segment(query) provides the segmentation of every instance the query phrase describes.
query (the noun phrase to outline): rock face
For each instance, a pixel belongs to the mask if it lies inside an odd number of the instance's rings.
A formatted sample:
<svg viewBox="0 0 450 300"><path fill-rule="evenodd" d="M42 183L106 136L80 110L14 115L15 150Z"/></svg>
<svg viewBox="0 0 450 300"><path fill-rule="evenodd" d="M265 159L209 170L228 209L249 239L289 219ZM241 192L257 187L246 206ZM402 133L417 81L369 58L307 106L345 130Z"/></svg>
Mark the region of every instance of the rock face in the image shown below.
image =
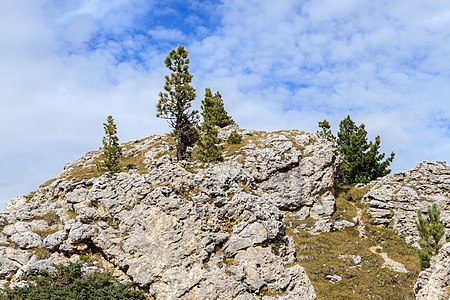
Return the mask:
<svg viewBox="0 0 450 300"><path fill-rule="evenodd" d="M438 254L430 260L430 268L425 270L420 273L414 288L414 293L417 300L438 300L449 299L448 288L450 285L450 243L445 243Z"/></svg>
<svg viewBox="0 0 450 300"><path fill-rule="evenodd" d="M426 217L428 209L433 203L437 204L441 211L441 218L444 224L447 235L450 234L450 167L447 163L431 162L426 161L421 163L415 168L409 171L386 176L370 184L370 190L364 197L363 201L369 205L368 213L371 218L373 223L390 227L397 231L400 237L404 238L407 243L415 243L419 238L415 223L417 218L417 210L421 210Z"/></svg>
<svg viewBox="0 0 450 300"><path fill-rule="evenodd" d="M115 174L106 174L88 179L72 179L73 175L93 167L99 152L92 152L66 167L64 172L54 181L28 196L13 199L0 214L0 279L2 283L20 283L24 272L34 269L52 269L52 263L77 261L86 256L90 257L98 268L106 269L122 280L130 280L158 299L315 299L315 292L303 268L295 264L295 250L292 239L286 235L283 220L283 211L301 211L304 217L327 218L334 212L333 181L337 156L335 150L331 145L317 139L316 135L298 131L266 132L241 131L244 137L243 144L227 148L224 162L216 165L202 166L191 163L177 163L170 154L174 147L162 136L156 136L127 144L123 152L131 157L140 157L146 169L141 175L134 171Z"/></svg>
<svg viewBox="0 0 450 300"><path fill-rule="evenodd" d="M441 219L444 223L446 234L445 238L449 239L450 231L450 166L445 163L424 161L415 168L409 171L386 176L370 184L370 189L363 199L369 206L368 213L373 223L393 228L406 242L418 246L419 235L416 228L417 210L421 210L426 217L428 208L435 202L441 210ZM414 288L416 299L448 299L447 289L450 285L450 243L446 243L437 255L431 259L431 267L420 273Z"/></svg>

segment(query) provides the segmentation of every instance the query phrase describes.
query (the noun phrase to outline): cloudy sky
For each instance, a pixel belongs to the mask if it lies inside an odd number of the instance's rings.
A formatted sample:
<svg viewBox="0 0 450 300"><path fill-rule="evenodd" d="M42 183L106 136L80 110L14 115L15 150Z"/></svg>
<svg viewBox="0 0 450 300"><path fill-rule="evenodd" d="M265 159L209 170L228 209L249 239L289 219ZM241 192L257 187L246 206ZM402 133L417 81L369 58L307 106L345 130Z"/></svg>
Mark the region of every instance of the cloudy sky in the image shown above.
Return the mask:
<svg viewBox="0 0 450 300"><path fill-rule="evenodd" d="M115 117L121 142L170 131L165 122L155 118L155 105L167 74L163 61L168 52L179 44L184 44L189 51L198 107L205 87L222 92L227 110L243 128L268 130L287 129L317 130L317 121L327 118L335 131L340 120L349 114L358 123L365 123L370 136L381 135L383 151L397 153L391 169L398 171L410 169L423 160L450 161L450 0L310 0L226 0L220 1L198 0L0 0L0 208L10 198L30 192L40 184L61 172L65 164L100 146L103 133L102 124L109 113Z"/></svg>

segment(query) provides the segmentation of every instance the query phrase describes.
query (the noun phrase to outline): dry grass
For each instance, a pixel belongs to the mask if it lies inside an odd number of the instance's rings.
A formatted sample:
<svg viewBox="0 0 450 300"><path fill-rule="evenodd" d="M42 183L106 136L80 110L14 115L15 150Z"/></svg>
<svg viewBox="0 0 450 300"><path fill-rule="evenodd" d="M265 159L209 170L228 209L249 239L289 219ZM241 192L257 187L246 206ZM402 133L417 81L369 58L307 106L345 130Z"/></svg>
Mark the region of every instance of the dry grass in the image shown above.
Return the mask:
<svg viewBox="0 0 450 300"><path fill-rule="evenodd" d="M408 245L392 230L371 225L366 223L367 239L360 238L356 228L348 228L342 231L311 235L307 232L294 226L305 222L296 222L292 219L286 219L286 224L293 224L287 230L288 234L293 237L296 244L297 255L300 265L304 267L316 291L317 299L399 299L414 299L413 292L413 286L419 271L419 263L415 249ZM360 200L364 192L350 187L338 189L336 219L350 219L356 215L356 206L361 207ZM381 245L389 257L403 264L409 272L405 273L398 273L386 268L382 268L383 262L382 258L368 249L375 245ZM339 255L358 255L363 259L359 265L355 265L350 257L339 257ZM334 282L326 279L326 275L338 275L342 277L342 281Z"/></svg>

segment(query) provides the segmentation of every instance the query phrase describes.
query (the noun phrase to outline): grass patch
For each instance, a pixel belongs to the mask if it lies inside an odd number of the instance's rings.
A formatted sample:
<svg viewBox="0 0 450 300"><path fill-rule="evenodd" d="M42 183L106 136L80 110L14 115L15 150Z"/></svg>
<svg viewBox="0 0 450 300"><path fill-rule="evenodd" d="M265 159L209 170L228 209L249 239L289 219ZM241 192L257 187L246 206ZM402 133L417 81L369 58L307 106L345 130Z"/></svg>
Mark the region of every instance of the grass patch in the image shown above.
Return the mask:
<svg viewBox="0 0 450 300"><path fill-rule="evenodd" d="M32 251L33 255L35 255L37 259L39 259L40 260L49 258L51 255L51 251L49 249L42 247L38 247L40 248L34 248Z"/></svg>
<svg viewBox="0 0 450 300"><path fill-rule="evenodd" d="M58 228L50 228L52 229L42 230L33 230L33 232L37 234L43 238L45 238L50 235L57 232L58 230Z"/></svg>
<svg viewBox="0 0 450 300"><path fill-rule="evenodd" d="M300 263L305 269L315 289L318 299L410 299L414 299L413 288L419 270L419 266L416 254L410 248L406 243L395 243L389 248L382 248L394 259L399 258L393 255L393 252L404 253L402 259L397 260L404 264L410 273L397 273L386 268L381 268L383 261L381 257L370 252L369 248L375 244L372 239L363 239L359 238L357 230L353 228L349 228L342 231L312 235L302 230L297 234L288 228L287 233L294 238ZM357 266L350 260L339 258L342 254L359 255L363 261ZM332 282L326 279L326 275L339 275L343 279L339 282ZM396 235L392 233L389 238L396 239Z"/></svg>
<svg viewBox="0 0 450 300"><path fill-rule="evenodd" d="M286 232L295 240L297 256L300 265L304 267L315 289L318 299L414 299L413 287L420 269L419 263L415 249L404 242L392 229L384 228L369 224L366 213L364 210L362 216L365 222L367 238L361 238L356 227L348 228L344 230L316 235L311 235L307 231L296 227L306 222L302 220L296 221L294 216L286 217L284 222L288 225ZM355 217L357 208L364 208L360 201L367 190L348 186L337 186L336 191L336 212L332 219L345 219L350 220ZM409 273L398 273L386 268L382 268L384 262L380 255L371 252L369 247L380 245L390 258L404 265ZM328 275L338 275L342 277L342 281L334 282L324 278ZM362 259L360 264L356 264L348 255L359 255Z"/></svg>
<svg viewBox="0 0 450 300"><path fill-rule="evenodd" d="M67 216L71 219L75 218L79 215L74 211L70 210L66 210L66 212Z"/></svg>
<svg viewBox="0 0 450 300"><path fill-rule="evenodd" d="M61 222L59 217L55 212L51 211L43 215L37 216L36 216L31 220L42 220L46 221L49 226L51 226L62 223Z"/></svg>

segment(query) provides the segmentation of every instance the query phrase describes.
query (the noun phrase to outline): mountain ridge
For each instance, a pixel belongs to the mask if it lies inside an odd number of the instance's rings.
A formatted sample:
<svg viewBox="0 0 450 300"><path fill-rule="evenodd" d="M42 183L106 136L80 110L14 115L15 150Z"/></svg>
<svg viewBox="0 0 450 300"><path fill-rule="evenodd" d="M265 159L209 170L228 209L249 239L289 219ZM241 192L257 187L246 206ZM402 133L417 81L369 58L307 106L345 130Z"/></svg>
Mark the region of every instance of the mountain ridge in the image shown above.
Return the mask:
<svg viewBox="0 0 450 300"><path fill-rule="evenodd" d="M307 234L319 235L328 231L355 231L359 220L348 217L336 217L340 208L335 189L334 181L339 155L331 143L319 138L316 134L292 130L270 132L239 130L244 139L240 145L225 145L224 162L217 164L203 164L195 162L175 162L174 141L170 135L158 135L122 144L124 155L123 164L127 171L116 174L99 174L95 164L101 157L101 150L88 152L85 156L67 165L60 175L44 184L30 195L13 199L0 214L0 276L2 284L25 285L26 272L38 269L51 270L54 263L78 262L111 272L118 280L130 282L156 299L303 299L316 299L316 291L299 259L298 245L287 220L295 220ZM236 127L231 126L219 131L219 139L223 142ZM368 184L370 190L375 184Z"/></svg>

